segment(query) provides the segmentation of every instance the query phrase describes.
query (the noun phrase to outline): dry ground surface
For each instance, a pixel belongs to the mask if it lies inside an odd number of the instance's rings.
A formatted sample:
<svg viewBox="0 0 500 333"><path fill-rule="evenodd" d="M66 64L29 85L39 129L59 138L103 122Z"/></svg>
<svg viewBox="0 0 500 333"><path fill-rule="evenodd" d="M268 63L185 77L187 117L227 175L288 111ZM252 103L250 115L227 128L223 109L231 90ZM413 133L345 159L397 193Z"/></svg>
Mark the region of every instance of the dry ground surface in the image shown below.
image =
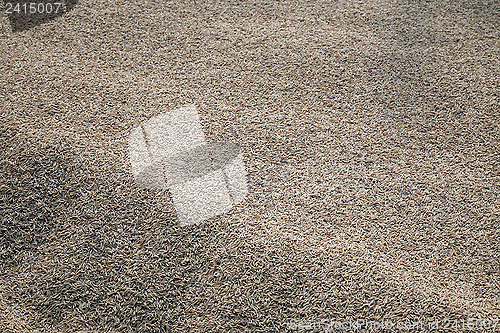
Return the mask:
<svg viewBox="0 0 500 333"><path fill-rule="evenodd" d="M82 0L68 13L29 29L14 32L6 15L0 15L0 261L0 332L285 332L289 322L358 319L405 321L500 317L499 136L499 2L466 0L266 1L110 1ZM241 145L247 167L250 192L247 200L226 214L207 221L204 225L179 228L169 194L135 187L127 155L127 137L131 129L150 117L190 103L197 105L208 141L230 141Z"/></svg>

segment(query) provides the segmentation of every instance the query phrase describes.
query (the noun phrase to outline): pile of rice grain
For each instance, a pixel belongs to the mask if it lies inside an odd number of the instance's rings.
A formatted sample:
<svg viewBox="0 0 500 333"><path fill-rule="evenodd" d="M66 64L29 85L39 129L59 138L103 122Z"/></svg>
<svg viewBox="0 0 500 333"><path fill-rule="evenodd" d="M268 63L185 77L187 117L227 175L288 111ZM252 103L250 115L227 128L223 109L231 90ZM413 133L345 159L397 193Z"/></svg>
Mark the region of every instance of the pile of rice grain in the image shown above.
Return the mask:
<svg viewBox="0 0 500 333"><path fill-rule="evenodd" d="M399 322L423 322L500 317L499 138L499 6L497 1L301 1L80 1L69 13L14 34L7 16L0 16L0 220L0 332L283 332L292 329L291 322L312 323L328 319L341 322L358 319ZM127 138L132 128L154 115L191 103L197 105L208 141L229 141L239 144L244 154L250 189L248 199L228 213L192 227L179 228L169 192L138 189L133 182L127 152Z"/></svg>

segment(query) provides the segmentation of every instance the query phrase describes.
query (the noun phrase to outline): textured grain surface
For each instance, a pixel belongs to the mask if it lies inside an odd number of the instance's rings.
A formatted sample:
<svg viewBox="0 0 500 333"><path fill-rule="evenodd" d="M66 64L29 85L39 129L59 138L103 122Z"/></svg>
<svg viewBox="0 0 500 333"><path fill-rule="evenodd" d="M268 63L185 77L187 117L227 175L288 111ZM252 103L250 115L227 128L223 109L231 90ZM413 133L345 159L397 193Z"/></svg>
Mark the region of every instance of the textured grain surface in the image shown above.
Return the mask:
<svg viewBox="0 0 500 333"><path fill-rule="evenodd" d="M14 34L7 18L0 15L0 175L0 331L5 332L272 332L285 331L288 322L354 318L395 321L477 317L500 317L499 140L499 4L495 1L189 1L82 1L64 16ZM249 175L249 198L229 213L197 226L178 228L169 193L135 188L127 158L127 137L131 129L149 117L190 103L197 105L208 141L230 141L241 146Z"/></svg>

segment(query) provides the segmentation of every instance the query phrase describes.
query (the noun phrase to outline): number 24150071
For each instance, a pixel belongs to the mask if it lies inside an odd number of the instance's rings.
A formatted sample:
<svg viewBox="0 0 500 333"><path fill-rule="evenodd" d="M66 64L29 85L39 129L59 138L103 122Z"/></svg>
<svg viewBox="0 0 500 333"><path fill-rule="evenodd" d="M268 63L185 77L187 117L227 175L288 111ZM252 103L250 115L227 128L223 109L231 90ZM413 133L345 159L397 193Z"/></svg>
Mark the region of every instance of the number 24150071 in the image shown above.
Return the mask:
<svg viewBox="0 0 500 333"><path fill-rule="evenodd" d="M5 5L7 14L19 13L28 14L44 14L59 13L62 9L62 2L46 3L22 3L24 4L16 3L12 3L6 2Z"/></svg>

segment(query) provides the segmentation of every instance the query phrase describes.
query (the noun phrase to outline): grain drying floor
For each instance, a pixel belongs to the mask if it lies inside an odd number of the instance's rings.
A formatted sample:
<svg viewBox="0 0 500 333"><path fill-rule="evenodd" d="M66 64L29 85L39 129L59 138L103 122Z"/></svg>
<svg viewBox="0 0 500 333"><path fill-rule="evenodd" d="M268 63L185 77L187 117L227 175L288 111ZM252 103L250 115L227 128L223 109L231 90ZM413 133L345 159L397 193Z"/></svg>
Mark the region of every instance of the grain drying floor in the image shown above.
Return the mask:
<svg viewBox="0 0 500 333"><path fill-rule="evenodd" d="M307 322L356 319L406 321L500 317L499 138L499 2L491 0L241 1L81 1L67 14L30 29L13 32L7 16L0 16L0 217L0 332L284 332L292 320ZM197 105L209 141L233 141L243 148L251 193L246 202L200 226L179 228L169 193L136 188L131 177L126 144L129 131L147 118L189 103Z"/></svg>

